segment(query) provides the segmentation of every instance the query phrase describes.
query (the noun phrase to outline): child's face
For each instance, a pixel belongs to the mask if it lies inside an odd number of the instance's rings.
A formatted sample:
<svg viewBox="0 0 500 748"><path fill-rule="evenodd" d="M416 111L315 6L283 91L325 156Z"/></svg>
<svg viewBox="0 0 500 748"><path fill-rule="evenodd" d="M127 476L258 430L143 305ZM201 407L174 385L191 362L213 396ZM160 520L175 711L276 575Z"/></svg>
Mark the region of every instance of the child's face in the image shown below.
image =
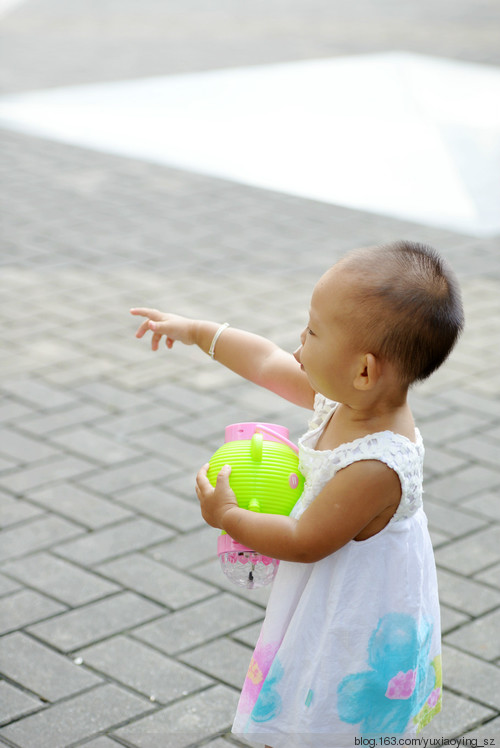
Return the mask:
<svg viewBox="0 0 500 748"><path fill-rule="evenodd" d="M360 353L355 347L352 337L353 330L349 324L349 310L353 304L352 275L342 272L341 266L335 265L319 280L312 294L309 322L301 335L301 346L295 355L307 375L314 390L337 402L348 402L353 391L352 384L358 370L360 361Z"/></svg>

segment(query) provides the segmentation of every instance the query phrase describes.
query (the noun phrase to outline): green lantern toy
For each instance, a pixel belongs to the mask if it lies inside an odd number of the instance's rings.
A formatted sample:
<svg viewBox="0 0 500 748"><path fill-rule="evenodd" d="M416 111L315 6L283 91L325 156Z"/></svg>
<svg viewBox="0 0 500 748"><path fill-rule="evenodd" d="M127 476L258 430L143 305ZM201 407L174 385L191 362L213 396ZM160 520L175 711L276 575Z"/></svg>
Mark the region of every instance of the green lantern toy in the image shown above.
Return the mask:
<svg viewBox="0 0 500 748"><path fill-rule="evenodd" d="M229 483L240 507L252 511L273 514L289 515L303 490L304 479L298 468L298 448L288 439L289 433L285 427L273 424L254 422L246 422L229 425L225 430L225 443L212 455L207 476L214 487L221 467L228 464L232 467ZM224 532L218 537L218 553L223 571L235 584L250 589L261 587L270 583L275 576L280 560L264 556L234 540Z"/></svg>

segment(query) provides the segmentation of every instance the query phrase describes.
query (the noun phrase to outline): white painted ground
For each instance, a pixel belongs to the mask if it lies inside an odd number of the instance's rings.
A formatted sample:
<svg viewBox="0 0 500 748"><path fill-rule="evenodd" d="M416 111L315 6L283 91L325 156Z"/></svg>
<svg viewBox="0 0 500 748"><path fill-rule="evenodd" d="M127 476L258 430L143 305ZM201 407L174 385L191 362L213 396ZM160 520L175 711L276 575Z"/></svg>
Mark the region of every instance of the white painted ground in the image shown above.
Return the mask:
<svg viewBox="0 0 500 748"><path fill-rule="evenodd" d="M482 236L500 233L500 69L472 64L397 52L381 54L295 62L55 89L0 97L0 126L101 151L119 154L308 198Z"/></svg>

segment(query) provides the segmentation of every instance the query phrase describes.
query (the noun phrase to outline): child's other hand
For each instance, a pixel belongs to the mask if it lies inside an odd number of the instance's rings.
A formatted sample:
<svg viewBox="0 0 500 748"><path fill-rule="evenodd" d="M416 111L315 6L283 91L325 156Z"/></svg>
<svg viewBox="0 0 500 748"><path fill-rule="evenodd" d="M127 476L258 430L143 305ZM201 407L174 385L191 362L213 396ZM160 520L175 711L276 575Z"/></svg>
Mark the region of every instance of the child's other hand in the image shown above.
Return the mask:
<svg viewBox="0 0 500 748"><path fill-rule="evenodd" d="M152 335L151 346L153 351L158 350L159 344L163 335L165 336L167 348L171 348L176 340L190 346L196 342L196 323L194 320L177 315L165 313L159 311L155 309L143 308L132 308L129 312L133 315L146 317L139 327L136 333L136 338L142 338L147 331L151 331Z"/></svg>
<svg viewBox="0 0 500 748"><path fill-rule="evenodd" d="M231 466L227 465L222 468L218 475L215 488L212 486L207 477L207 473L209 465L205 464L198 472L196 480L196 492L200 503L201 511L203 518L210 526L223 529L223 518L226 512L238 506L235 495L229 484L229 477L231 470Z"/></svg>

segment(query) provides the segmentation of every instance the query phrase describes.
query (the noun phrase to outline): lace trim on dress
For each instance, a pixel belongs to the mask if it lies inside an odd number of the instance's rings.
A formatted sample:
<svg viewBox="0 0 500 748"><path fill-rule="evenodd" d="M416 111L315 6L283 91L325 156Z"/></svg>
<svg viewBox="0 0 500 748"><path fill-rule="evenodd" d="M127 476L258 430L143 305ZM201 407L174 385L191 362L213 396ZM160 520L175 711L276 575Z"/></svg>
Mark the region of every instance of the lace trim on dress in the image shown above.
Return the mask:
<svg viewBox="0 0 500 748"><path fill-rule="evenodd" d="M337 405L318 394L315 399L315 412L310 424L311 428L299 441L300 469L306 479L303 493L291 515L299 516L308 506L337 471L357 461L370 459L382 461L397 473L401 484L402 494L399 506L390 522L396 522L411 517L422 505L422 479L424 450L420 432L416 429L416 443L412 442L402 435L389 431L378 432L341 445L333 450L315 450L314 447L327 420Z"/></svg>

